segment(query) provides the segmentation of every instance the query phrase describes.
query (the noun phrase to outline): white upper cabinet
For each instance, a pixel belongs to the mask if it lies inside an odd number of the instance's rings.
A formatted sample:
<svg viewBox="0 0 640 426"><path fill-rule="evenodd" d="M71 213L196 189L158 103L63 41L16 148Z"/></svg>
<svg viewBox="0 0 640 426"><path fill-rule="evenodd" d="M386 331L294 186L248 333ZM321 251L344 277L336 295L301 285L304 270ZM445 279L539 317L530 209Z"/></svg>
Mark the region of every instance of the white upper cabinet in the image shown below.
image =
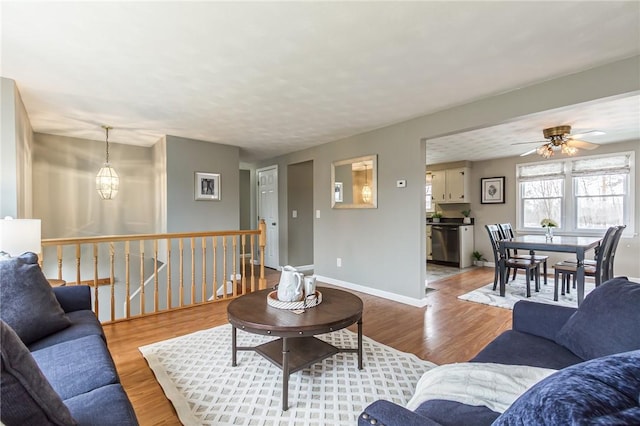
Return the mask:
<svg viewBox="0 0 640 426"><path fill-rule="evenodd" d="M450 169L435 171L431 171L432 181L432 197L433 201L440 204L455 203L470 203L469 191L470 183L470 169L467 167L460 168Z"/></svg>

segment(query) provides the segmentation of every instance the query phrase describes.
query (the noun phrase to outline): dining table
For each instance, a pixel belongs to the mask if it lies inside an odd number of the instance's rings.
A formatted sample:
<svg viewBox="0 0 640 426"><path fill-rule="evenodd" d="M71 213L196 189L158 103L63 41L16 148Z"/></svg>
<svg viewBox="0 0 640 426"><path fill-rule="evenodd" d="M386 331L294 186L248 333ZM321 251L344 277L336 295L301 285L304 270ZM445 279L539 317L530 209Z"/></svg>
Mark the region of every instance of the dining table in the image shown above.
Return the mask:
<svg viewBox="0 0 640 426"><path fill-rule="evenodd" d="M545 235L535 235L522 235L507 239L498 240L498 247L500 256L499 263L500 291L500 296L504 297L506 283L508 278L506 272L506 262L508 250L529 250L530 254L541 251L549 252L576 253L576 277L577 297L578 307L584 299L585 283L585 272L584 267L585 253L590 250L595 250L601 243L602 237L572 236L554 236L550 239Z"/></svg>

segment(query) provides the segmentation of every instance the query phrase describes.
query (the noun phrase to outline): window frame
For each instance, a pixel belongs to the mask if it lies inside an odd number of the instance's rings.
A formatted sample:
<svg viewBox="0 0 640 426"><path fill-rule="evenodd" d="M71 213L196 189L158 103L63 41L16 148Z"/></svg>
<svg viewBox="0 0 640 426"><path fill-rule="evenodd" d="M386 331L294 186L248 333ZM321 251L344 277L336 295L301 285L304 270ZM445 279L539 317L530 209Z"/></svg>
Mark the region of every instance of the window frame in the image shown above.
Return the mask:
<svg viewBox="0 0 640 426"><path fill-rule="evenodd" d="M524 201L528 199L522 197L522 188L521 183L525 181L560 178L564 179L564 191L561 203L561 216L556 234L560 235L581 236L602 236L607 229L577 229L578 218L577 211L578 198L583 197L577 195L576 187L574 178L581 176L590 176L602 175L604 172L574 172L572 167L574 161L597 157L602 158L620 156L629 156L629 170L625 184L625 189L623 213L623 221L627 226L622 236L630 236L634 234L635 200L635 193L632 189L635 181L635 151L626 151L608 154L573 157L542 161L519 163L515 165L516 187L516 231L520 233L535 234L543 234L545 230L541 227L524 227ZM551 162L556 163L563 163L562 173L555 175L540 175L539 179L527 177L521 178L519 169L523 166L532 166L538 164L547 164Z"/></svg>

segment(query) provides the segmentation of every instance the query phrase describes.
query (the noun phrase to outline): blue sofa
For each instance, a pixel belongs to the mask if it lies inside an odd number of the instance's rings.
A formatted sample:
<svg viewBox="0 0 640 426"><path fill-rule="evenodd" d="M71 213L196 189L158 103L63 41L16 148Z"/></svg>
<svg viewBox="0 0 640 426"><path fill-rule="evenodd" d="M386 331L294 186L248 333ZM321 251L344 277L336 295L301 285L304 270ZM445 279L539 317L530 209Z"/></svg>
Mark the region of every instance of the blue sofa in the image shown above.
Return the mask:
<svg viewBox="0 0 640 426"><path fill-rule="evenodd" d="M500 334L469 362L535 366L559 370L533 386L523 394L502 414L483 406L472 406L445 400L431 400L424 402L413 412L390 401L380 400L368 406L358 419L359 426L382 424L388 426L461 425L614 424L640 424L640 285L623 278L616 278L601 285L589 294L578 309L525 301L518 301L513 309L513 329Z"/></svg>
<svg viewBox="0 0 640 426"><path fill-rule="evenodd" d="M0 261L0 299L2 370L0 400L1 405L0 418L5 426L33 424L42 425L138 425L133 408L121 384L112 358L108 349L102 327L91 309L91 294L89 286L75 286L51 288L37 264L37 256L29 252L19 257Z"/></svg>

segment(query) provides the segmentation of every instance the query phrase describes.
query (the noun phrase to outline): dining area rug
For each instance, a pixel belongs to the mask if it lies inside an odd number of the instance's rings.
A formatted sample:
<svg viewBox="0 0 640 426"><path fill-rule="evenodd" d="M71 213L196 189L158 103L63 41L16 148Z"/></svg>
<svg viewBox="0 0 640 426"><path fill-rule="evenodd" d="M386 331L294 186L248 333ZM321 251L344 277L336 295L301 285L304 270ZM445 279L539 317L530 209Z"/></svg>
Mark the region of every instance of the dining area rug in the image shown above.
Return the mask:
<svg viewBox="0 0 640 426"><path fill-rule="evenodd" d="M524 275L518 274L516 279L507 283L505 289L505 297L499 296L499 286L493 291L493 281L468 293L458 296L458 299L478 303L509 309L512 309L516 302L520 300L526 300L543 303L572 307L577 307L577 289L571 288L570 293L561 296L559 289L558 301L553 301L554 291L553 277L548 277L548 283L545 287L541 279L540 291L536 293L534 282L531 283L531 298L526 298L526 279ZM587 278L585 282L585 296L596 287L593 279Z"/></svg>
<svg viewBox="0 0 640 426"><path fill-rule="evenodd" d="M357 355L353 353L340 353L291 375L289 381L289 410L282 412L282 371L254 351L237 351L237 367L231 367L231 325L220 326L138 348L154 373L165 394L174 406L181 422L185 425L350 425L356 424L359 415L367 405L379 399L385 399L404 405L411 399L418 381L425 372L437 366L412 354L401 352L363 336L363 370L357 370ZM317 337L337 347L352 348L357 346L357 334L344 329ZM274 338L237 331L237 346L257 346Z"/></svg>

